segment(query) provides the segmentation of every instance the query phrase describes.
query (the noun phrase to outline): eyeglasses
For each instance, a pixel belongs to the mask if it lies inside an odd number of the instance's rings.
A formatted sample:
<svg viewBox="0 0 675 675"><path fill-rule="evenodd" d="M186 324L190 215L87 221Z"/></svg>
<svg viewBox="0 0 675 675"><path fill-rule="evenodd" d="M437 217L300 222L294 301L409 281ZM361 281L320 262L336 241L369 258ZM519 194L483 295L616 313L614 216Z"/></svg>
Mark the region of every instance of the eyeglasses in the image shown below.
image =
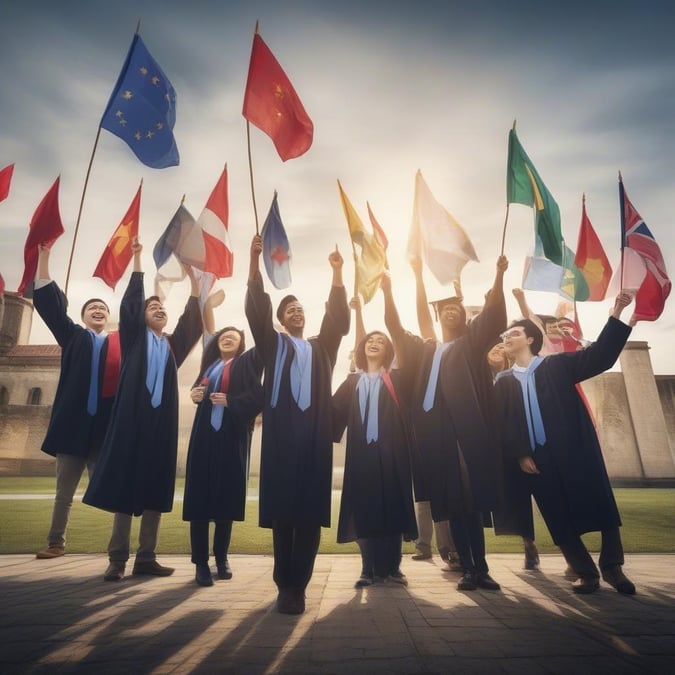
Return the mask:
<svg viewBox="0 0 675 675"><path fill-rule="evenodd" d="M503 333L499 336L503 342L504 341L508 340L506 339L521 337L525 336L525 332L520 330L510 330Z"/></svg>

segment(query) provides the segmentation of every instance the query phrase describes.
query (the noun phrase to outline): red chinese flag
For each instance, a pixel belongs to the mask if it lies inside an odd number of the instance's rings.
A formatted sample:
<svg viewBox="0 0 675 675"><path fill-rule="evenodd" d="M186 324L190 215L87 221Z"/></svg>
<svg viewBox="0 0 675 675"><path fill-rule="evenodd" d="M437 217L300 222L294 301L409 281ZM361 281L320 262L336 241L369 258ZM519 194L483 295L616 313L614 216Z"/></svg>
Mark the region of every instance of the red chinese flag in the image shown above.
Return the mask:
<svg viewBox="0 0 675 675"><path fill-rule="evenodd" d="M300 156L310 148L313 138L313 124L283 69L258 33L254 35L243 107L243 116L271 138L279 155L283 161Z"/></svg>
<svg viewBox="0 0 675 675"><path fill-rule="evenodd" d="M141 192L142 184L138 190L128 210L106 246L92 276L101 278L104 282L114 290L117 283L124 273L132 258L131 242L133 238L138 236Z"/></svg>
<svg viewBox="0 0 675 675"><path fill-rule="evenodd" d="M38 246L42 244L49 248L64 231L59 211L58 196L60 181L60 176L54 183L35 211L29 226L29 230L24 249L24 273L17 292L22 295L29 284L33 282L37 270L38 252Z"/></svg>
<svg viewBox="0 0 675 675"><path fill-rule="evenodd" d="M14 164L12 164L0 170L0 202L7 198L9 192L11 180L13 174Z"/></svg>
<svg viewBox="0 0 675 675"><path fill-rule="evenodd" d="M612 274L612 269L601 243L587 215L584 198L582 205L582 217L579 231L577 247L574 261L587 283L589 291L588 301L600 301L604 299Z"/></svg>

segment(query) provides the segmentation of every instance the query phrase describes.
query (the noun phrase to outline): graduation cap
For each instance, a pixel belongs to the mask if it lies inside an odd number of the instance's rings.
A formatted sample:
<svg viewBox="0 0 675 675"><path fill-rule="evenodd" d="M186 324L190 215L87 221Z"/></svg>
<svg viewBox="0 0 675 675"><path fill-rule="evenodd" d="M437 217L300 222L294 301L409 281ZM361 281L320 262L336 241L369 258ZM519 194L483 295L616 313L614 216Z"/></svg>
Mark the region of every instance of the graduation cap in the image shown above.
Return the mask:
<svg viewBox="0 0 675 675"><path fill-rule="evenodd" d="M463 304L463 298L460 296L454 296L432 301L429 304L433 305L435 317L438 322L439 318L439 312L442 307L447 304L455 304L459 306L462 310L466 320L466 311Z"/></svg>

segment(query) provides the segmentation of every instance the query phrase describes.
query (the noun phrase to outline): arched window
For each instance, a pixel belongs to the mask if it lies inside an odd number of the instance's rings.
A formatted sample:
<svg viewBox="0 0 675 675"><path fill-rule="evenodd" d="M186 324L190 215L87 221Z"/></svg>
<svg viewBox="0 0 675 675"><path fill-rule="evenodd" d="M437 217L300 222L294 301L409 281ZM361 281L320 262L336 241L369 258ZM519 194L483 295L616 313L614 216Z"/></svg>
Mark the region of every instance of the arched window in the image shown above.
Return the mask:
<svg viewBox="0 0 675 675"><path fill-rule="evenodd" d="M41 402L42 392L41 388L38 387L30 389L28 396L27 405L40 405Z"/></svg>
<svg viewBox="0 0 675 675"><path fill-rule="evenodd" d="M0 405L7 405L9 402L9 392L7 388L3 385L0 385Z"/></svg>

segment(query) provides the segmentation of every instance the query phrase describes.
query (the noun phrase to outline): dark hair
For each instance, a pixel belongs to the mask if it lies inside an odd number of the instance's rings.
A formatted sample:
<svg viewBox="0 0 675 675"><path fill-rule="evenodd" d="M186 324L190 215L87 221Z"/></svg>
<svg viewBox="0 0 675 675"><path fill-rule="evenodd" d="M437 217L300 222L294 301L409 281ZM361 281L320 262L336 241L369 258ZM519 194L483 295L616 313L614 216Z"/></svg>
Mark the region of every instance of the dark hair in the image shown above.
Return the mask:
<svg viewBox="0 0 675 675"><path fill-rule="evenodd" d="M285 311L286 306L292 302L297 302L296 296L292 295L286 295L280 302L277 308L276 312L276 316L279 322L283 324L282 320L284 309Z"/></svg>
<svg viewBox="0 0 675 675"><path fill-rule="evenodd" d="M144 311L148 306L152 301L156 301L162 304L162 301L159 296L155 295L152 295L145 300L144 307Z"/></svg>
<svg viewBox="0 0 675 675"><path fill-rule="evenodd" d="M84 313L88 305L93 303L98 302L102 304L106 307L106 310L110 313L109 307L105 301L99 298L91 298L86 300L83 305L81 309L81 318L84 318Z"/></svg>
<svg viewBox="0 0 675 675"><path fill-rule="evenodd" d="M453 297L446 298L429 303L433 306L436 320L440 320L440 313L443 306L450 304L454 304L460 308L462 315L462 323L467 326L467 317L466 310L463 303L463 299L454 295Z"/></svg>
<svg viewBox="0 0 675 675"><path fill-rule="evenodd" d="M233 326L227 326L216 332L206 345L203 350L198 377L193 386L199 385L207 369L220 358L220 350L218 344L219 339L222 334L228 331L235 331L240 335L241 339L238 351L235 356L241 355L245 350L245 336L243 331Z"/></svg>
<svg viewBox="0 0 675 675"><path fill-rule="evenodd" d="M366 370L367 366L367 358L365 352L366 341L375 334L384 336L386 340L386 345L383 363L384 368L388 370L389 369L394 358L394 348L392 342L385 332L379 330L375 330L368 333L361 339L356 348L354 354L354 360L357 367L362 370Z"/></svg>
<svg viewBox="0 0 675 675"><path fill-rule="evenodd" d="M518 327L522 327L527 338L533 338L533 342L529 346L531 353L535 356L539 354L543 344L543 336L542 332L536 324L531 319L523 319L512 322L508 328Z"/></svg>

